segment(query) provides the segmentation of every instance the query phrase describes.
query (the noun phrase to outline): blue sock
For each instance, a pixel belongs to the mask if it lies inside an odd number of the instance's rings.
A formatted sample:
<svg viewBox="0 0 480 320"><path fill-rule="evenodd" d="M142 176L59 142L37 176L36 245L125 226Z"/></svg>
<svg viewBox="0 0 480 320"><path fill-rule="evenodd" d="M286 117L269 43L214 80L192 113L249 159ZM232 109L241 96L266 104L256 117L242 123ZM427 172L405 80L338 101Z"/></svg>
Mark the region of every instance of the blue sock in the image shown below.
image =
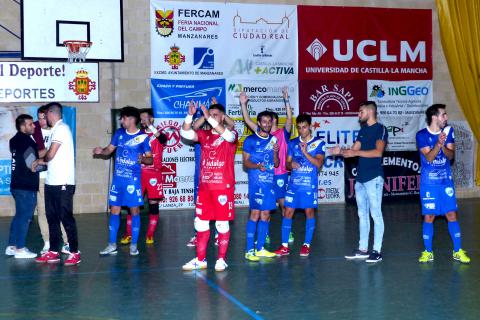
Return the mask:
<svg viewBox="0 0 480 320"><path fill-rule="evenodd" d="M307 218L306 220L306 224L305 239L304 243L310 245L311 241L312 241L313 235L315 228L315 218Z"/></svg>
<svg viewBox="0 0 480 320"><path fill-rule="evenodd" d="M112 244L116 243L117 239L117 235L120 223L120 215L118 215L110 214L109 225L109 243L113 243Z"/></svg>
<svg viewBox="0 0 480 320"><path fill-rule="evenodd" d="M140 216L139 214L137 215L132 215L132 244L137 244L139 236L140 228Z"/></svg>
<svg viewBox="0 0 480 320"><path fill-rule="evenodd" d="M249 219L246 226L246 251L253 250L254 248L254 240L257 222Z"/></svg>
<svg viewBox="0 0 480 320"><path fill-rule="evenodd" d="M426 251L431 252L432 252L432 248L433 238L434 232L433 223L431 223L423 222L423 238L425 249Z"/></svg>
<svg viewBox="0 0 480 320"><path fill-rule="evenodd" d="M461 236L460 227L458 221L454 221L452 222L448 222L448 228L451 238L453 242L454 251L459 251L461 248Z"/></svg>
<svg viewBox="0 0 480 320"><path fill-rule="evenodd" d="M257 232L257 250L259 251L263 249L265 242L265 241L267 234L269 223L268 221L260 221L262 220L258 221Z"/></svg>
<svg viewBox="0 0 480 320"><path fill-rule="evenodd" d="M292 223L292 219L286 218L284 217L282 221L282 244L286 243L288 244L289 235L291 231Z"/></svg>

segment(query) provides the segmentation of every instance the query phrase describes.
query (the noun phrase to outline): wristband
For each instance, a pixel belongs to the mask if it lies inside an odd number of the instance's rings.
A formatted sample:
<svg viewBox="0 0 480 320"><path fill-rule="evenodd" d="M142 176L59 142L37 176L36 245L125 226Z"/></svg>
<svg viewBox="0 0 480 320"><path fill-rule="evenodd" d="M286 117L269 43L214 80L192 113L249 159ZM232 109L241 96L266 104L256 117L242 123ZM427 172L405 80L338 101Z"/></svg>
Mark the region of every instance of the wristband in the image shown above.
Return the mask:
<svg viewBox="0 0 480 320"><path fill-rule="evenodd" d="M148 127L149 130L155 135L158 131L154 126L150 124Z"/></svg>
<svg viewBox="0 0 480 320"><path fill-rule="evenodd" d="M183 121L187 124L191 124L193 121L193 115L187 114L186 118L185 116L185 121Z"/></svg>
<svg viewBox="0 0 480 320"><path fill-rule="evenodd" d="M209 117L207 120L208 123L214 128L216 128L219 124L213 117Z"/></svg>

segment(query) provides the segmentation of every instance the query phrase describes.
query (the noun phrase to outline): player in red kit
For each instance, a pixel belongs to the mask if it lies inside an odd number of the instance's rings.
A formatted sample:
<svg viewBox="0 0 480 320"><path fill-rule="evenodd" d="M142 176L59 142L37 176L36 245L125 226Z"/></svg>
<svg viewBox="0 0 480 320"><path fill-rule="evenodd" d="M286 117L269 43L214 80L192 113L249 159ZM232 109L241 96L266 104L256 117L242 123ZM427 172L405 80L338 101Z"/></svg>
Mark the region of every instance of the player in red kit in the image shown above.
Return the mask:
<svg viewBox="0 0 480 320"><path fill-rule="evenodd" d="M154 244L154 235L159 219L159 201L164 198L162 175L161 171L162 165L163 152L167 142L167 136L159 131L159 128L154 126L154 119L152 109L140 109L140 117L142 129L148 134L151 149L153 157L153 164L149 165L142 164L141 173L141 182L142 192L147 195L149 206L149 220L146 237L146 244ZM127 219L126 233L121 240L121 244L130 244L132 237L132 228L131 230L132 219L129 213Z"/></svg>
<svg viewBox="0 0 480 320"><path fill-rule="evenodd" d="M191 102L181 130L181 137L201 144L200 177L198 195L196 201L196 215L194 224L197 234L196 257L183 265L182 269L187 271L207 268L206 251L210 235L209 221L216 220L215 226L218 232L218 256L215 266L215 271L224 271L227 267L225 260L230 236L229 221L234 219L234 190L235 186L234 161L238 133L234 130L230 130L223 125L225 118L225 108L220 104L212 104L208 110L203 104L201 108L203 115L213 129L207 130L192 130L193 116L197 109L197 105Z"/></svg>

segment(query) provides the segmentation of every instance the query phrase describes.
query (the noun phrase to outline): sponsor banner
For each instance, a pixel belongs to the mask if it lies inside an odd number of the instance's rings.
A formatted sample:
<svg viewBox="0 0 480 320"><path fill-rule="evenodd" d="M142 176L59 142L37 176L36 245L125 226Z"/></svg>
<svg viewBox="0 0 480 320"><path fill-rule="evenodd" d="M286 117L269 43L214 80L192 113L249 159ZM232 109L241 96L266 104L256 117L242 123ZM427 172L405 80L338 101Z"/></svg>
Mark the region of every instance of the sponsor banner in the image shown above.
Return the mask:
<svg viewBox="0 0 480 320"><path fill-rule="evenodd" d="M248 173L244 170L243 165L243 160L241 152L235 155L235 164L234 168L235 172L235 178L236 182L235 187L235 196L234 194L235 202L235 206L240 207L244 207L249 205L248 196Z"/></svg>
<svg viewBox="0 0 480 320"><path fill-rule="evenodd" d="M155 118L184 118L187 114L190 101L195 101L199 107L203 104L209 107L212 97L215 97L219 103L225 106L225 80L189 80L167 80L151 79L151 102Z"/></svg>
<svg viewBox="0 0 480 320"><path fill-rule="evenodd" d="M9 140L15 135L17 131L15 127L15 119L21 114L30 114L36 122L37 120L37 110L39 106L18 107L6 106L2 106L0 113L0 124L1 122L0 131L0 195L10 195L11 160L11 154L9 150ZM74 144L76 140L76 109L73 107L63 105L63 121L69 125L72 133Z"/></svg>
<svg viewBox="0 0 480 320"><path fill-rule="evenodd" d="M339 157L327 156L324 161L324 164L318 178L318 203L336 203L345 201L344 182L344 165L343 158Z"/></svg>
<svg viewBox="0 0 480 320"><path fill-rule="evenodd" d="M339 80L335 81L321 80L304 80L300 81L299 88L300 113L307 113L314 117L357 117L360 103L366 100L366 81L362 80L352 81L345 81Z"/></svg>
<svg viewBox="0 0 480 320"><path fill-rule="evenodd" d="M402 9L359 7L306 6L300 5L298 9L298 23L299 79L372 79L405 80L432 79L432 11L424 9ZM416 21L416 24L406 24L405 21Z"/></svg>
<svg viewBox="0 0 480 320"><path fill-rule="evenodd" d="M420 160L418 151L399 151L395 152L385 152L383 158L384 181L383 196L383 201L389 201L410 199L419 200L420 176ZM355 178L357 174L357 170L358 158L349 158L345 160L345 201L351 203L355 203Z"/></svg>
<svg viewBox="0 0 480 320"><path fill-rule="evenodd" d="M75 63L35 62L0 62L0 103L15 102L49 102L53 101L68 102L99 102L99 96L98 63L85 63L79 64Z"/></svg>
<svg viewBox="0 0 480 320"><path fill-rule="evenodd" d="M360 128L358 121L358 118L348 117L314 117L312 120L312 127L313 135L325 141L326 145L330 147L337 145L348 147L352 146L358 135Z"/></svg>
<svg viewBox="0 0 480 320"><path fill-rule="evenodd" d="M226 6L215 3L161 1L151 0L150 4L151 48L151 78L176 79L213 79L224 78L225 62L228 56L225 52L228 43L226 30L231 22L227 15Z"/></svg>
<svg viewBox="0 0 480 320"><path fill-rule="evenodd" d="M454 179L455 185L458 188L474 188L474 141L473 134L467 122L468 121L451 121L450 124L454 129L455 141L455 159L452 166L452 171Z"/></svg>
<svg viewBox="0 0 480 320"><path fill-rule="evenodd" d="M389 134L389 139L386 150L391 151L408 151L417 150L416 145L415 136L417 131L425 127L425 111L433 102L433 89L431 80L416 81L400 81L396 82L390 81L372 80L368 80L367 85L368 99L376 102L378 107L378 121L386 126Z"/></svg>
<svg viewBox="0 0 480 320"><path fill-rule="evenodd" d="M226 3L229 10L229 21L227 41L228 45L228 60L227 73L228 77L239 79L276 80L290 79L294 80L298 79L297 64L297 17L296 6L288 5L279 5Z"/></svg>

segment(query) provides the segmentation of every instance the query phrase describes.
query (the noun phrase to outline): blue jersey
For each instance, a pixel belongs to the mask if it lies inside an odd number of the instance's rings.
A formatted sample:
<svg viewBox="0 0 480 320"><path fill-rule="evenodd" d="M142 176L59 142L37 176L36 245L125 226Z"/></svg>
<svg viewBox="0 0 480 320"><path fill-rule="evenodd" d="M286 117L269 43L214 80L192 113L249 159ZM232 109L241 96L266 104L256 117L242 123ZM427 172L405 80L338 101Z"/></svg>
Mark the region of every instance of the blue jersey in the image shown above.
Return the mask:
<svg viewBox="0 0 480 320"><path fill-rule="evenodd" d="M420 180L421 184L430 185L440 185L452 183L453 182L450 164L450 160L445 155L441 149L436 157L432 162L428 162L423 154L420 151L421 167L421 175ZM433 149L438 140L439 135L443 130L447 135L445 144L454 143L454 132L452 127L446 126L442 131L434 133L425 128L417 132L416 139L417 146L419 150L425 147L429 147Z"/></svg>
<svg viewBox="0 0 480 320"><path fill-rule="evenodd" d="M262 171L259 169L248 169L249 186L254 185L261 188L266 188L273 189L274 173L274 152L273 147L277 140L274 136L270 135L267 137L262 137L256 133L254 133L246 138L243 145L243 151L250 155L250 161L256 164L259 163L263 163L266 170Z"/></svg>
<svg viewBox="0 0 480 320"><path fill-rule="evenodd" d="M114 134L111 141L111 144L116 147L114 176L124 178L130 179L135 177L140 178L141 170L141 165L138 160L140 155L151 151L149 143L148 135L140 130L132 134L127 133L126 129L120 127Z"/></svg>
<svg viewBox="0 0 480 320"><path fill-rule="evenodd" d="M290 181L288 186L288 190L309 192L313 191L317 192L318 186L318 168L312 164L301 151L300 143L302 142L300 136L290 141L288 148L288 157L292 157L292 160L300 165L300 167L291 171ZM325 142L317 138L313 138L307 142L307 151L312 157L316 157L318 155L325 155Z"/></svg>

